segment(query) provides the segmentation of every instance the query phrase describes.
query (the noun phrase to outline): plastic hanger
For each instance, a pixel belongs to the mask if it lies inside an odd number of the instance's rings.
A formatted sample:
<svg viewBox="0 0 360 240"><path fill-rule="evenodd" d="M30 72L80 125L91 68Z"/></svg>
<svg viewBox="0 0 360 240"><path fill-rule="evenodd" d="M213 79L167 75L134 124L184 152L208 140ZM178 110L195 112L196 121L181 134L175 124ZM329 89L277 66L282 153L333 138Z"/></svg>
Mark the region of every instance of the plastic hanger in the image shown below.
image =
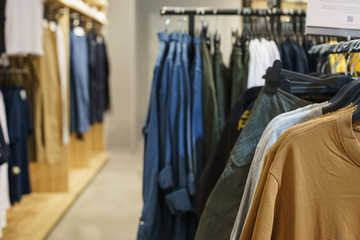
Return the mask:
<svg viewBox="0 0 360 240"><path fill-rule="evenodd" d="M360 119L360 110L359 108L353 112L352 121L353 122L359 121ZM354 106L359 106L360 104L360 96L358 96L358 98L353 102Z"/></svg>
<svg viewBox="0 0 360 240"><path fill-rule="evenodd" d="M360 93L360 81L356 80L348 84L340 90L338 94L333 98L332 103L328 106L323 108L323 112L326 113L335 111L350 104L350 103L354 101L359 97ZM354 50L358 43L357 41L353 41L350 45L348 53L352 52ZM346 68L346 74L348 69L348 65L352 60L354 58L355 54L352 55L352 56L348 58Z"/></svg>
<svg viewBox="0 0 360 240"><path fill-rule="evenodd" d="M220 36L216 30L216 34L215 32L214 37L213 39L215 48L219 48L220 46L221 39Z"/></svg>
<svg viewBox="0 0 360 240"><path fill-rule="evenodd" d="M316 85L322 86L326 86L331 88L340 89L347 84L356 79L350 76L342 75L332 76L324 78L320 78L291 71L282 69L282 63L280 60L276 60L273 65L273 67L268 68L265 76L264 77L266 80L265 90L271 93L275 93L278 87L280 87L286 76L293 79L312 83Z"/></svg>
<svg viewBox="0 0 360 240"><path fill-rule="evenodd" d="M336 53L337 49L344 43L339 43L336 45L321 45L318 53L321 55L323 55L328 52L332 49L333 49L332 52L335 53ZM330 64L330 58L326 58L328 59L324 62L324 64L320 66L320 72L325 74L325 72L326 66Z"/></svg>
<svg viewBox="0 0 360 240"><path fill-rule="evenodd" d="M357 56L356 60L352 63L351 67L351 71L350 73L353 77L355 68L356 67L358 63L359 65L360 59L360 55L359 53L355 54L353 54ZM357 51L360 49L360 41L359 39L357 43L354 47L354 50Z"/></svg>
<svg viewBox="0 0 360 240"><path fill-rule="evenodd" d="M214 46L215 48L219 48L220 46L220 36L218 32L218 17L216 17L215 28L215 33L213 38ZM214 13L216 16L217 11L215 8Z"/></svg>
<svg viewBox="0 0 360 240"><path fill-rule="evenodd" d="M163 30L167 33L168 32L168 28L171 22L171 18L169 17L167 17L164 22L165 22L165 30Z"/></svg>
<svg viewBox="0 0 360 240"><path fill-rule="evenodd" d="M345 107L355 100L359 96L360 92L360 81L356 80L344 86L342 91L339 91L339 94L336 95L336 101L332 100L330 105L323 107L323 111L324 115L326 113L333 112L343 107Z"/></svg>

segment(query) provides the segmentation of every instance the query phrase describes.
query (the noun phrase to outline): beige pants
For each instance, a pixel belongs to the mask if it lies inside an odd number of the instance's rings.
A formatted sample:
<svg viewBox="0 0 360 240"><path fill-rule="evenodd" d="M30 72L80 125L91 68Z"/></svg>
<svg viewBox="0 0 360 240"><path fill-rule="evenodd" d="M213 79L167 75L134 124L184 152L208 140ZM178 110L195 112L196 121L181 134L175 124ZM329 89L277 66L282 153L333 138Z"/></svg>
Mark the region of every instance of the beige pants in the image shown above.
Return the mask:
<svg viewBox="0 0 360 240"><path fill-rule="evenodd" d="M40 58L40 92L42 97L43 109L44 142L45 156L47 162L52 163L59 161L62 155L62 131L61 94L57 52L56 43L56 32L52 32L48 29L44 29L44 56Z"/></svg>

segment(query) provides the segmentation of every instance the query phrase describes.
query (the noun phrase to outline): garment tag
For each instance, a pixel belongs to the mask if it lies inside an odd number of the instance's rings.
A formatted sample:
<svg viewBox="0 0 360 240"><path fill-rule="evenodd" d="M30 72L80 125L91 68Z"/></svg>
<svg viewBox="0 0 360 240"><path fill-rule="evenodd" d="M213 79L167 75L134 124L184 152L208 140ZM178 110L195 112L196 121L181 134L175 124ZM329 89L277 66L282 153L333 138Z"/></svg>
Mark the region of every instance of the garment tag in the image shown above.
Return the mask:
<svg viewBox="0 0 360 240"><path fill-rule="evenodd" d="M52 20L49 24L49 27L50 31L55 32L57 28L57 24L53 21Z"/></svg>
<svg viewBox="0 0 360 240"><path fill-rule="evenodd" d="M97 36L97 43L99 44L103 43L103 38L101 36Z"/></svg>
<svg viewBox="0 0 360 240"><path fill-rule="evenodd" d="M81 27L75 27L73 30L75 34L75 35L80 36L85 36L85 32L83 28Z"/></svg>
<svg viewBox="0 0 360 240"><path fill-rule="evenodd" d="M6 67L10 66L10 64L8 56L4 53L2 54L0 54L0 66Z"/></svg>
<svg viewBox="0 0 360 240"><path fill-rule="evenodd" d="M18 175L22 172L21 171L20 167L16 166L13 166L12 171L12 172L14 175Z"/></svg>
<svg viewBox="0 0 360 240"><path fill-rule="evenodd" d="M26 100L27 98L26 90L25 89L21 89L23 90L20 90L20 95L22 100Z"/></svg>
<svg viewBox="0 0 360 240"><path fill-rule="evenodd" d="M43 28L48 28L49 24L47 20L45 19L44 18L42 24Z"/></svg>

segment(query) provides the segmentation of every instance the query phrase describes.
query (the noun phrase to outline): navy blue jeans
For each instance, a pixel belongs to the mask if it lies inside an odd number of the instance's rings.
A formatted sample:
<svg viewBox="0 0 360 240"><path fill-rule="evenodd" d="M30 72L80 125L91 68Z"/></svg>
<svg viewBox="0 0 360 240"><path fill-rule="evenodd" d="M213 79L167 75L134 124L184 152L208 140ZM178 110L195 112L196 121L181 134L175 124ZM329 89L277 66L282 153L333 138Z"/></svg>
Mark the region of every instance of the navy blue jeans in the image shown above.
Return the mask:
<svg viewBox="0 0 360 240"><path fill-rule="evenodd" d="M203 122L202 111L203 113L202 104L202 62L200 50L200 46L202 41L200 37L194 37L194 45L195 51L194 60L192 68L192 114L192 142L194 165L195 170L196 174L196 179L199 179L203 166L203 143L204 137Z"/></svg>
<svg viewBox="0 0 360 240"><path fill-rule="evenodd" d="M186 133L185 137L186 145L187 165L188 169L187 180L188 193L192 196L195 194L195 171L194 166L193 151L191 133L191 109L192 95L190 79L190 75L189 58L188 60L189 54L189 46L191 43L191 37L187 34L183 34L182 49L182 62L184 74L184 80L185 102Z"/></svg>
<svg viewBox="0 0 360 240"><path fill-rule="evenodd" d="M167 54L167 56L163 65L161 80L159 84L158 96L159 102L159 118L160 150L160 164L161 170L159 174L159 179L158 179L160 188L165 191L170 189L174 187L173 170L171 166L171 150L170 129L169 122L167 115L167 104L171 96L170 91L170 84L174 62L174 58L176 47L177 36L174 32L170 36L165 33L160 33L160 36L168 41L170 40L169 48Z"/></svg>
<svg viewBox="0 0 360 240"><path fill-rule="evenodd" d="M158 180L157 182L159 167L159 161L160 157L159 150L159 132L158 105L157 92L159 80L161 76L161 69L166 52L167 43L159 34L160 47L154 72L149 108L143 132L145 140L144 159L143 188L143 198L144 204L137 237L138 240L154 240L161 239L162 226L161 225L161 218L158 195Z"/></svg>
<svg viewBox="0 0 360 240"><path fill-rule="evenodd" d="M77 36L72 30L70 33L70 77L71 85L70 83L71 91L71 113L76 115L71 117L71 130L80 133L84 133L89 129L90 121L90 109L89 86L89 77L88 54L88 48L87 43L86 36Z"/></svg>

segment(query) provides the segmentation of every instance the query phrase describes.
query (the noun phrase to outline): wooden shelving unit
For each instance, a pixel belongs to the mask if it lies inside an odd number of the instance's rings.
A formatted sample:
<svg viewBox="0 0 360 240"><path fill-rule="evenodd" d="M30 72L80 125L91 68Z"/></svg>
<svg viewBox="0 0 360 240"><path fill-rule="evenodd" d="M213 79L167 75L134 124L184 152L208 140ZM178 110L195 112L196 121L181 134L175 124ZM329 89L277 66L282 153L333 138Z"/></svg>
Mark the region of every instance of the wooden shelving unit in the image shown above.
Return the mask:
<svg viewBox="0 0 360 240"><path fill-rule="evenodd" d="M107 0L86 0L87 4L91 6L95 6L100 8L104 8L108 6L109 5L109 1Z"/></svg>
<svg viewBox="0 0 360 240"><path fill-rule="evenodd" d="M105 150L105 143L104 124L99 123L90 127L89 131L83 134L83 139L78 139L73 133L70 143L62 148L60 160L52 165L45 160L41 162L31 162L29 168L32 193L23 197L20 202L11 207L7 214L7 226L3 231L3 238L0 240L40 240L44 239L84 189L102 168L110 156ZM69 49L70 30L70 12L75 11L92 19L103 25L108 23L107 19L102 19L81 8L72 0L46 0L47 7L53 6L57 9L62 7L71 11L62 11L61 15L58 20L58 24L62 29L64 34L66 54L69 60L70 48ZM93 0L88 6L95 6L104 14L105 8L108 4L108 0ZM70 72L68 72L68 79L70 79ZM68 89L68 99L70 94Z"/></svg>
<svg viewBox="0 0 360 240"><path fill-rule="evenodd" d="M3 230L4 234L3 240L22 240L26 239L37 240L41 240L45 238L56 224L61 218L83 190L92 180L105 164L109 158L109 154L105 152L101 152L94 155L91 159L89 168L79 169L70 169L69 190L70 191L57 193L33 193L22 198L21 202L12 207L8 212L8 226Z"/></svg>
<svg viewBox="0 0 360 240"><path fill-rule="evenodd" d="M94 15L86 9L79 7L78 6L75 1L71 0L48 0L47 3L48 4L53 4L68 8L81 14L82 15L86 16L103 25L104 25L108 24L108 20L106 18L104 19L97 17L99 16ZM95 6L99 7L99 11L103 11L106 6L108 5L108 1L98 0L99 1L92 1L96 3L88 6Z"/></svg>

